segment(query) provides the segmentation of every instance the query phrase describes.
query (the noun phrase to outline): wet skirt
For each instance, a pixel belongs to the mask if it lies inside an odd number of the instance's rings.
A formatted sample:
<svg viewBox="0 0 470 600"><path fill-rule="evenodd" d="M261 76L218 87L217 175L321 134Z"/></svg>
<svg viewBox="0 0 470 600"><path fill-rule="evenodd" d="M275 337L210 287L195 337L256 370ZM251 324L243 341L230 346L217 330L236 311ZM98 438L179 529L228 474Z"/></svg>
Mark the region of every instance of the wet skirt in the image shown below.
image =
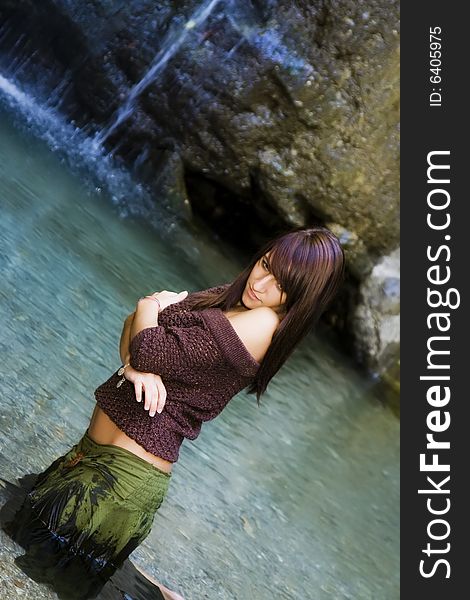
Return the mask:
<svg viewBox="0 0 470 600"><path fill-rule="evenodd" d="M38 582L49 583L61 598L73 600L101 597L101 589L129 555L147 536L151 529L155 513L165 497L171 476L127 450L113 445L96 444L86 433L81 440L37 477L11 520L2 524L3 529L27 551L15 560L25 573ZM147 597L161 598L155 585L156 594ZM122 598L131 598L123 590Z"/></svg>

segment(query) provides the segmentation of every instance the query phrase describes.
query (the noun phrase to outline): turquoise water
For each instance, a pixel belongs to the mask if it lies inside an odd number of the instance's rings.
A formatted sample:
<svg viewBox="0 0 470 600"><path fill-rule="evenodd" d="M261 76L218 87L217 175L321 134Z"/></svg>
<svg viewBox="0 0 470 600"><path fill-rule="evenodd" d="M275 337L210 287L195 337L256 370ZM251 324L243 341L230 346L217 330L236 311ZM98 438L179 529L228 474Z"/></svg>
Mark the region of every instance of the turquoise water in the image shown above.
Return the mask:
<svg viewBox="0 0 470 600"><path fill-rule="evenodd" d="M187 600L232 599L394 600L399 598L399 422L374 396L369 382L360 376L349 360L322 338L311 336L298 350L273 381L259 409L253 396L240 393L217 419L205 425L198 440L184 444L168 496L157 515L153 532L132 558ZM94 406L93 390L119 366L118 344L122 322L140 295L159 289L194 290L230 280L243 266L238 256L200 228L186 229L162 219L160 231L132 213L65 166L45 144L12 126L10 114L0 113L0 350L0 473L10 481L30 471L40 471L82 436ZM0 559L13 572L12 560L21 550L2 537ZM0 574L0 590L16 597L15 583ZM33 587L32 598L47 593Z"/></svg>

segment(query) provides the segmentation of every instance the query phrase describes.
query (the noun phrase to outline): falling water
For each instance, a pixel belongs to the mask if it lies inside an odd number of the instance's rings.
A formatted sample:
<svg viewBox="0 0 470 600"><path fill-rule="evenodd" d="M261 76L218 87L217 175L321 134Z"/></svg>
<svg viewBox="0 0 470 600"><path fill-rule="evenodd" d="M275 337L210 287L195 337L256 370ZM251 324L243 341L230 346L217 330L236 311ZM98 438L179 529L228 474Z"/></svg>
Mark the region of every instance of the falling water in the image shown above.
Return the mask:
<svg viewBox="0 0 470 600"><path fill-rule="evenodd" d="M66 121L64 117L53 108L42 106L14 82L0 74L0 109L5 106L18 127L45 141L53 152L58 153L70 171L81 178L88 188L90 194L105 194L116 208L121 218L134 217L145 222L158 233L159 238L168 240L186 260L198 260L207 265L213 260L212 251L209 251L202 231L195 238L189 224L183 229L171 210L166 208L164 198L157 204L149 191L140 183L134 180L130 173L124 168L108 153L96 135L88 136L72 123Z"/></svg>
<svg viewBox="0 0 470 600"><path fill-rule="evenodd" d="M266 28L261 28L255 24L250 19L251 15L244 19L239 15L228 13L226 16L231 27L240 34L240 41L227 53L231 57L241 44L246 42L266 60L283 67L284 70L301 73L305 79L314 72L314 68L306 59L299 55L296 49L286 42L284 38L284 32L276 29Z"/></svg>
<svg viewBox="0 0 470 600"><path fill-rule="evenodd" d="M18 87L12 80L0 75L0 99L11 109L21 116L38 137L42 138L54 152L60 150L66 159L68 164L75 172L85 170L92 175L96 183L106 187L114 204L120 208L123 215L127 212L140 214L140 216L150 216L151 212L158 212L158 208L151 200L143 186L134 181L126 170L119 168L111 156L107 155L96 136L90 137L84 134L80 129L69 122L52 108L42 106L33 98ZM133 189L132 197L129 196L129 188ZM157 218L164 218L162 213Z"/></svg>
<svg viewBox="0 0 470 600"><path fill-rule="evenodd" d="M153 83L170 58L172 57L185 41L190 31L206 20L220 0L210 0L197 9L191 16L185 24L182 30L176 32L172 31L163 39L161 48L155 57L149 69L142 79L131 89L125 102L118 110L111 124L99 134L99 139L102 144L131 114L135 107L135 103L137 99L147 87Z"/></svg>

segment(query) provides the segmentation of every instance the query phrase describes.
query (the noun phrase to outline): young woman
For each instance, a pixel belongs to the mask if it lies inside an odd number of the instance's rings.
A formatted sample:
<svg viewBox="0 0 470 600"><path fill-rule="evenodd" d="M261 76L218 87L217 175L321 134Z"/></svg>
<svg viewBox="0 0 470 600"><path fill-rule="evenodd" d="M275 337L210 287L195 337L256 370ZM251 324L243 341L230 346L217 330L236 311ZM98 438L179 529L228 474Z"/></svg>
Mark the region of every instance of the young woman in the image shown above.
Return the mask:
<svg viewBox="0 0 470 600"><path fill-rule="evenodd" d="M53 576L56 591L67 587L65 598L93 598L110 578L116 587L129 585L129 580L117 584L124 560L149 534L155 513L167 492L172 466L176 462L183 439L196 439L203 423L217 416L236 393L247 387L260 398L272 378L328 305L338 290L344 275L344 255L337 238L324 227L313 227L289 232L268 243L232 283L195 293L161 291L139 299L135 311L126 318L120 341L120 353L123 366L95 391L96 405L87 431L79 442L38 477L21 507L6 529L27 551L22 563L36 579L50 582ZM167 589L154 587L154 596L146 590L144 598L172 597Z"/></svg>

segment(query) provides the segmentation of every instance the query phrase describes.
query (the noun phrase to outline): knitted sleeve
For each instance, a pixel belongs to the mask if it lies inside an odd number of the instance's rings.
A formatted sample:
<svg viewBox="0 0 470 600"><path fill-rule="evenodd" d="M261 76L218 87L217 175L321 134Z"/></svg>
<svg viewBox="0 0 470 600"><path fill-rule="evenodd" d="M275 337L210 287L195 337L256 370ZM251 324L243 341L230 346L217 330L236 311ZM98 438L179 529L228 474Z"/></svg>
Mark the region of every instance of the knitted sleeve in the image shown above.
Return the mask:
<svg viewBox="0 0 470 600"><path fill-rule="evenodd" d="M206 327L201 318L201 324L185 327L169 326L165 327L161 325L144 329L133 338L130 345L130 363L135 369L145 372L152 372L156 374L174 379L178 377L178 372L187 372L188 368L205 368L223 360L223 355L211 332Z"/></svg>

